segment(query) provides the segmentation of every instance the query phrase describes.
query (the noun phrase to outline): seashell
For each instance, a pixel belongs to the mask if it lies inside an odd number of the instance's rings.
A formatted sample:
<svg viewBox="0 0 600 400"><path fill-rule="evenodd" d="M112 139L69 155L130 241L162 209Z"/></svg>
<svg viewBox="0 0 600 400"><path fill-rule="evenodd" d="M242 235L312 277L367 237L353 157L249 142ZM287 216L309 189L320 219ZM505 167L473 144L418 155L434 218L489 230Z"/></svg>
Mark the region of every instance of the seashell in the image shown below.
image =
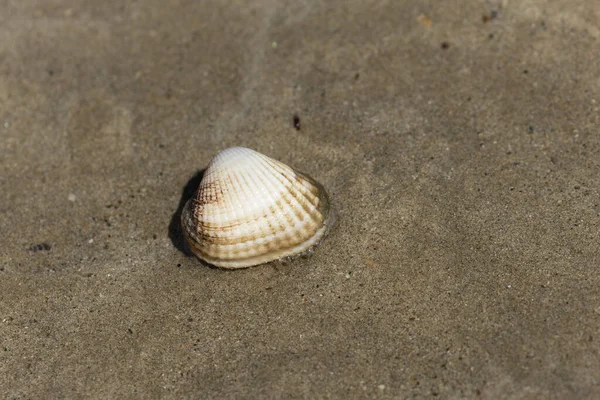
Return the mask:
<svg viewBox="0 0 600 400"><path fill-rule="evenodd" d="M303 253L319 243L327 234L334 221L327 194L322 186L307 175L299 172L286 165L253 150L241 147L233 147L221 151L211 160L195 195L186 204L182 212L181 221L185 237L193 253L199 258L218 267L229 268L244 268Z"/></svg>

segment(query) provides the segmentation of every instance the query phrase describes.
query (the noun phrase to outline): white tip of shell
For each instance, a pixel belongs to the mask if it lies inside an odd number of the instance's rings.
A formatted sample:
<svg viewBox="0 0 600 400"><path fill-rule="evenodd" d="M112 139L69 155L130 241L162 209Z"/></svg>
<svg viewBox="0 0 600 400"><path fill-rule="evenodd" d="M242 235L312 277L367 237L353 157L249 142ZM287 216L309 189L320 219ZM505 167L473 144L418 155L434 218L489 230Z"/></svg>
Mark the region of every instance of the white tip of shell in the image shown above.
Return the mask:
<svg viewBox="0 0 600 400"><path fill-rule="evenodd" d="M195 196L187 202L182 213L182 225L185 236L194 254L201 259L213 265L225 268L243 268L303 253L319 243L326 235L334 221L325 189L313 179L276 160L250 149L239 147L232 147L219 152L209 164Z"/></svg>

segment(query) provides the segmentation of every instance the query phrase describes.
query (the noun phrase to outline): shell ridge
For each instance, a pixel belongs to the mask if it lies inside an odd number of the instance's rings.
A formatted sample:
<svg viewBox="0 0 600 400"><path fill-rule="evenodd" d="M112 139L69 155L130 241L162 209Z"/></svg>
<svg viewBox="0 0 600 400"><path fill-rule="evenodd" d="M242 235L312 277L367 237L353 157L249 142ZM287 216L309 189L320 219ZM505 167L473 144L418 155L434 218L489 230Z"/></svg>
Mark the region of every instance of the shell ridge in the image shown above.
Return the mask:
<svg viewBox="0 0 600 400"><path fill-rule="evenodd" d="M246 202L241 199L240 195L248 197L245 190L247 185L235 185L235 181L240 181L243 179L235 168L225 168L226 164L231 164L232 159L227 161L226 154L218 154L219 158L215 158L209 167L210 178L213 182L222 174L224 179L218 179L220 182L229 181L236 189L229 192L227 196L223 199L222 203L229 203L230 217L224 216L228 225L239 221L238 215L234 206L235 204L243 206ZM206 253L212 257L224 257L228 258L233 257L235 252L232 248L220 246L221 242L228 238L224 238L224 222L222 216L215 213L208 224L204 221L203 226L205 231L214 233L206 238ZM246 230L242 220L238 225L244 234ZM239 153L236 148L228 153L237 156ZM242 215L246 212L243 209Z"/></svg>
<svg viewBox="0 0 600 400"><path fill-rule="evenodd" d="M266 186L266 184L272 185L272 183L264 180L268 179L268 175L261 173L254 177L246 171L241 171L243 172L232 174L236 176L230 180L240 181L239 188L241 186L244 196L248 198L242 201L240 195L231 200L238 200L246 204L246 200L250 201L255 195L260 197L264 195L269 197L269 203L276 205L278 204L270 192L262 193L249 192L247 189L253 186L258 186L256 179L259 178L262 184ZM243 244L256 240L255 234L249 233L250 234L239 235L238 238L224 238L212 236L212 238L219 239L215 241L221 244L231 245L236 243ZM233 221L225 225L221 225L222 228L233 226L240 226L246 222L238 222L234 223ZM269 219L269 224L271 231L273 237L277 236L277 231L273 226L272 219ZM201 225L206 228L220 228L215 223L207 224L205 223ZM256 166L262 166L257 163L256 157L253 157L252 164ZM285 227L279 222L277 225L281 228ZM269 213L263 213L268 217ZM252 182L248 182L249 178ZM255 215L259 217L262 215ZM276 190L272 190L274 193Z"/></svg>
<svg viewBox="0 0 600 400"><path fill-rule="evenodd" d="M285 164L253 150L241 147L233 147L217 153L209 163L195 196L187 202L183 209L181 219L185 237L196 256L211 264L227 268L238 268L256 265L305 252L322 241L333 222L327 194L321 185L309 176L299 172Z"/></svg>
<svg viewBox="0 0 600 400"><path fill-rule="evenodd" d="M262 187L263 191L255 194L263 200L264 206L268 205L272 205L276 203L274 196L272 191L263 189L268 187L267 182L268 178L265 173L261 170L260 165L254 157L250 162L252 164L256 171L261 171L254 176L251 175L250 178L256 187ZM281 227L274 215L270 210L270 206L262 210L262 215L258 215L259 221L264 220L265 224L268 225L269 231L267 237L277 238L277 231L276 227Z"/></svg>
<svg viewBox="0 0 600 400"><path fill-rule="evenodd" d="M279 203L284 203L288 205L290 211L284 212L284 214L289 223L294 226L295 233L291 236L299 237L298 233L310 229L311 224L306 221L314 220L313 214L319 211L315 208L307 207L294 190L294 182L290 179L281 179L287 176L281 171L277 171L271 175L270 179L274 187L279 186L284 189L279 191L282 201ZM276 160L270 160L264 156L270 167L274 165L271 161L275 162L276 167ZM284 171L288 174L295 174L292 168L287 167L289 170ZM303 239L308 236L305 231L302 235ZM283 204L277 204L283 210Z"/></svg>
<svg viewBox="0 0 600 400"><path fill-rule="evenodd" d="M284 166L288 168L280 168L278 164L282 164L277 161L272 159L267 158L266 161L272 166L279 171L281 176L288 182L290 183L290 187L297 189L295 185L297 183L289 177L291 174L294 178L298 177L304 180L304 175L298 172L292 168L284 165ZM308 199L310 203L314 205L313 199L319 198L316 196L306 187L302 186L302 190L298 190ZM312 197L306 196L306 193L311 193ZM312 182L307 181L313 186Z"/></svg>
<svg viewBox="0 0 600 400"><path fill-rule="evenodd" d="M317 211L320 214L318 206L314 204L313 199L319 199L316 196L312 197L307 196L306 192L313 194L311 191L304 187L301 188L304 190L298 190L296 186L298 181L292 179L284 174L280 174L283 179L278 179L282 182L287 182L288 184L284 186L289 188L293 188L296 193L292 193L291 189L289 192L292 196L292 197L296 202L311 219L318 225L322 220L316 219L314 218ZM310 180L305 179L304 175L298 173L294 170L290 168L294 176L306 181L310 184L314 186ZM304 198L306 202L301 201L300 198ZM294 195L298 193L301 195Z"/></svg>
<svg viewBox="0 0 600 400"><path fill-rule="evenodd" d="M319 226L326 218L326 216L322 215L319 205L320 199L312 193L313 192L301 184L301 191L298 187L298 179L308 183L318 191L320 189L314 185L312 178L306 178L303 174L296 171L294 169L268 157L263 155L262 157L266 162L275 167L281 164L286 167L285 172L281 171L281 173L277 175L278 180L287 187L294 202L300 206L304 212L304 214L309 216L309 217L313 224L304 223L304 229L313 229L308 226L312 225ZM290 205L291 203L289 199L286 199Z"/></svg>
<svg viewBox="0 0 600 400"><path fill-rule="evenodd" d="M248 182L247 175L244 170L238 171L236 170L235 175L236 179L239 183L235 189L236 194L241 193L243 197L238 195L235 199L230 199L235 201L232 207L242 211L239 219L241 232L233 237L231 241L235 241L235 244L232 244L228 252L228 257L239 257L240 255L242 245L248 241L242 241L243 238L252 238L253 233L250 230L249 222L253 219L249 218L242 219L241 216L246 215L254 218L255 211L247 206L253 198L253 193L250 189L251 187Z"/></svg>
<svg viewBox="0 0 600 400"><path fill-rule="evenodd" d="M266 159L265 161L269 163L273 167L280 172L277 176L277 180L281 182L288 188L292 188L301 193L306 197L310 204L314 206L312 199L305 195L306 191L310 192L307 188L303 187L301 191L296 188L297 182L291 179L289 175L295 177L305 178L300 174L298 174L295 170L290 167L285 166L288 169L278 168L277 161L272 159ZM289 184L285 184L286 181ZM313 196L314 199L317 196Z"/></svg>
<svg viewBox="0 0 600 400"><path fill-rule="evenodd" d="M297 190L299 180L305 181L313 187L312 178L306 179L303 175L288 167L289 169L288 174L280 173L275 174L272 178L278 185L283 185L285 189L282 193L282 196L291 209L296 209L300 211L292 214L298 220L294 235L297 238L291 241L308 240L313 235L318 234L318 227L326 220L326 216L322 214L321 209L313 204L307 193L311 193L310 190L302 185L303 190ZM265 155L264 157L268 162L269 160ZM289 173L293 177L288 177ZM319 188L315 187L316 191ZM277 160L270 160L276 162Z"/></svg>
<svg viewBox="0 0 600 400"><path fill-rule="evenodd" d="M294 222L291 218L290 214L286 212L283 206L282 202L276 200L273 196L273 194L280 195L280 191L277 188L273 183L271 178L265 174L260 174L259 178L264 186L270 188L269 192L271 206L279 210L281 215L289 225L294 225ZM274 218L279 228L278 232L274 230L273 235L276 239L280 235L277 233L282 233L283 236L289 239L292 239L292 236L286 230L282 220L273 215L272 209L271 214ZM259 164L257 159L257 165L263 164L262 162Z"/></svg>
<svg viewBox="0 0 600 400"><path fill-rule="evenodd" d="M248 168L241 170L237 170L233 173L235 180L239 181L238 190L243 195L230 199L241 204L245 213L254 217L246 221L242 221L237 225L249 225L251 221L261 224L259 231L261 233L255 233L245 228L242 234L229 238L222 238L219 242L228 247L228 258L233 258L238 252L236 247L243 247L251 242L257 242L262 238L277 237L277 231L274 226L273 220L265 210L246 209L245 205L254 201L261 199L266 195L269 201L264 203L276 203L270 193L262 193L255 190L251 190L252 187L260 187L255 179L260 176L262 181L263 174L257 174L256 178L253 174L248 173ZM258 165L256 162L256 157L248 157L247 163L254 167ZM244 257L251 257L255 255L251 252ZM268 231L265 229L268 225Z"/></svg>

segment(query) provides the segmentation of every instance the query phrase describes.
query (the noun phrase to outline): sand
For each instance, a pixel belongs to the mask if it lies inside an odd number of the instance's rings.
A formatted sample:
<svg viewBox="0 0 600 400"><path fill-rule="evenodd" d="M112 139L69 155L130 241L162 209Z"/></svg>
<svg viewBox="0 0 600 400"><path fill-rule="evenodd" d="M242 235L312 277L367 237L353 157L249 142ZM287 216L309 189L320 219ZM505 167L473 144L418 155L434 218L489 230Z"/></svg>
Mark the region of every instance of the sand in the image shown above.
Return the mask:
<svg viewBox="0 0 600 400"><path fill-rule="evenodd" d="M600 200L600 16L597 0L457 1L183 1L10 0L0 3L0 392L6 399L161 398L298 398L591 399L600 397ZM248 146L309 174L326 186L339 219L327 239L308 257L235 271L212 268L185 253L177 222L179 209L198 183L198 175L217 151L232 146Z"/></svg>

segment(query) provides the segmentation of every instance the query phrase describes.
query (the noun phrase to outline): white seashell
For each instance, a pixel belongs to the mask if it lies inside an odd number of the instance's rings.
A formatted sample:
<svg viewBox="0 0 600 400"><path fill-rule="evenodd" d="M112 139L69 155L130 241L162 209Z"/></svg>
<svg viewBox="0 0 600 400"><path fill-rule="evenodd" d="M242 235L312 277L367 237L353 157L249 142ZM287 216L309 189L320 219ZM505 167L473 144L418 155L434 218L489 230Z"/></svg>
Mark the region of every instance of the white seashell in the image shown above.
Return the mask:
<svg viewBox="0 0 600 400"><path fill-rule="evenodd" d="M334 220L326 192L318 182L280 162L247 148L235 147L220 151L208 165L197 192L184 207L181 218L183 231L193 253L199 258L218 267L231 268L243 268L302 253L319 243L326 235Z"/></svg>

